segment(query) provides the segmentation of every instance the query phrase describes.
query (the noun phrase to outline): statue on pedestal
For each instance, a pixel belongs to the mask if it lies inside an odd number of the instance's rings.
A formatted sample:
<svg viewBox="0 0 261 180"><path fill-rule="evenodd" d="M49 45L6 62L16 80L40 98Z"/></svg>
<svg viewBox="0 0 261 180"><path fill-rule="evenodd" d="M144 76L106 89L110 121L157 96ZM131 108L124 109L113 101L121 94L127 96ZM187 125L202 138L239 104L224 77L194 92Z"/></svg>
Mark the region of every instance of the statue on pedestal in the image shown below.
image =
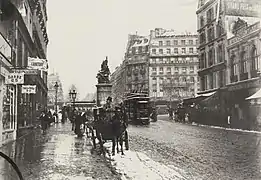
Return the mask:
<svg viewBox="0 0 261 180"><path fill-rule="evenodd" d="M108 65L108 60L106 55L106 59L102 62L101 67L101 69L98 73L96 77L98 79L98 83L107 83L111 82L109 80L110 71Z"/></svg>

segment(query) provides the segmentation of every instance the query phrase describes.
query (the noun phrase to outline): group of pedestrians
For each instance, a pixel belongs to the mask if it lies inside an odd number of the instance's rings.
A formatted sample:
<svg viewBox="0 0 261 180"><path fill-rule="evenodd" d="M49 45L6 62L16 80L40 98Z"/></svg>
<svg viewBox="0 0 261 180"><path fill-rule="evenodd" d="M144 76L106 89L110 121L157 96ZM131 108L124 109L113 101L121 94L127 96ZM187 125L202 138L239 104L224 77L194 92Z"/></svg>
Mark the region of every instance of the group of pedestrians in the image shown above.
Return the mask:
<svg viewBox="0 0 261 180"><path fill-rule="evenodd" d="M45 133L48 127L50 127L51 123L55 122L55 115L56 117L58 116L54 113L53 115L52 113L49 109L49 111L45 110L44 109L41 113L39 118L41 123L41 127L44 133Z"/></svg>
<svg viewBox="0 0 261 180"><path fill-rule="evenodd" d="M177 109L176 107L175 109L170 106L168 106L167 110L169 115L169 119L171 120L175 120L177 122L183 122L183 124L186 120L186 118L189 122L189 114L186 109L182 103L181 103L177 105Z"/></svg>
<svg viewBox="0 0 261 180"><path fill-rule="evenodd" d="M86 122L89 121L92 115L91 110L86 110L88 111L82 110L74 110L71 114L69 119L72 124L72 130L76 135L81 136L82 136L86 128Z"/></svg>

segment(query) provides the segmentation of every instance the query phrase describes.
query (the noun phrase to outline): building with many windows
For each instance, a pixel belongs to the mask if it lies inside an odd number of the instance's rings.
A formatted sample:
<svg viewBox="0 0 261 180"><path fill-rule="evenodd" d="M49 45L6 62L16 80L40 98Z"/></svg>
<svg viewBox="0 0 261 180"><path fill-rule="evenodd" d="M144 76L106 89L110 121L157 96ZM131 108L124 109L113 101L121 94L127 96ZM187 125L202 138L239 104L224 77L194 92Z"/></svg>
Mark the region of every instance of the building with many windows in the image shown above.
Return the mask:
<svg viewBox="0 0 261 180"><path fill-rule="evenodd" d="M110 79L112 86L112 94L113 102L118 103L119 103L124 99L126 87L125 88L126 74L124 65L123 63L121 64L115 68L115 70L111 75L111 79Z"/></svg>
<svg viewBox="0 0 261 180"><path fill-rule="evenodd" d="M154 29L156 30L151 30L150 35L150 51L149 74L149 91L150 97L153 97L155 101L171 101L179 101L186 98L194 97L198 90L198 77L197 73L198 69L198 59L197 46L198 36L190 34L178 34L173 30L167 30L159 28Z"/></svg>
<svg viewBox="0 0 261 180"><path fill-rule="evenodd" d="M127 92L138 91L148 91L149 81L148 69L149 57L149 37L136 35L129 35L125 57L123 62L126 73L125 80L126 85L125 90L126 94Z"/></svg>
<svg viewBox="0 0 261 180"><path fill-rule="evenodd" d="M232 84L236 81L244 81L252 77L251 72L247 71L249 64L246 60L249 56L248 53L241 53L240 63L236 63L232 60L232 65L231 60L236 57L232 53L237 54L231 46L231 39L242 39L241 35L238 34L239 31L238 26L242 21L246 23L250 26L260 20L260 13L261 5L259 0L199 0L197 12L197 23L199 39L198 52L199 50L199 63L200 67L198 73L200 80L200 92L197 94L204 96L208 96L208 99L204 100L207 105L208 112L213 112L212 115L215 114L212 119L214 124L219 125L227 125L227 118L230 113L231 115L232 104L237 107L240 105L233 103L236 101L248 95L239 95L231 94ZM244 44L245 40L236 42L239 53L249 51L247 50L239 49L245 46L239 44ZM241 111L237 112L238 116L243 119ZM232 119L238 117L233 115ZM230 69L234 67L234 72Z"/></svg>
<svg viewBox="0 0 261 180"><path fill-rule="evenodd" d="M1 110L0 121L0 130L1 142L5 143L16 138L17 136L21 136L24 132L33 127L37 114L38 109L40 105L46 106L47 102L47 74L46 70L32 69L29 70L28 65L28 57L35 58L45 59L47 46L49 40L48 39L46 28L47 15L46 10L46 1L40 0L25 0L21 1L7 0L1 0L0 5L0 29L1 47L5 47L0 49L1 73L1 79L0 83L1 93L0 106ZM6 83L6 81L9 77L8 75L13 72L20 73L24 73L24 85L36 85L36 94L27 94L22 92L22 84L16 85L12 83Z"/></svg>
<svg viewBox="0 0 261 180"><path fill-rule="evenodd" d="M261 40L260 42L261 34L261 29L260 22L248 25L244 20L239 19L235 24L235 35L228 39L227 47L228 57L229 57L228 62L229 65L227 69L228 76L227 89L228 93L226 97L228 103L228 107L230 111L232 117L231 122L232 127L239 128L243 128L259 130L261 129L260 108L260 103L256 104L251 104L251 101L245 99L256 93L260 89L261 85L261 79L260 75L261 69Z"/></svg>

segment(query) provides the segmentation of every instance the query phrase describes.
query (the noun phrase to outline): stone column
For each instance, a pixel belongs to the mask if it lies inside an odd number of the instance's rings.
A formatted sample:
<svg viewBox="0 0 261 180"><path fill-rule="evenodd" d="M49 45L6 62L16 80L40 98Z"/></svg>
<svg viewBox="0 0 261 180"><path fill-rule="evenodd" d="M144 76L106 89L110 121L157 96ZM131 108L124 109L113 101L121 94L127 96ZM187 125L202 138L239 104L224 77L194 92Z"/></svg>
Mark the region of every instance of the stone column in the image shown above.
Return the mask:
<svg viewBox="0 0 261 180"><path fill-rule="evenodd" d="M97 89L97 104L98 108L99 106L103 106L106 102L106 99L110 96L112 96L112 84L102 83L100 84L98 84L96 85Z"/></svg>

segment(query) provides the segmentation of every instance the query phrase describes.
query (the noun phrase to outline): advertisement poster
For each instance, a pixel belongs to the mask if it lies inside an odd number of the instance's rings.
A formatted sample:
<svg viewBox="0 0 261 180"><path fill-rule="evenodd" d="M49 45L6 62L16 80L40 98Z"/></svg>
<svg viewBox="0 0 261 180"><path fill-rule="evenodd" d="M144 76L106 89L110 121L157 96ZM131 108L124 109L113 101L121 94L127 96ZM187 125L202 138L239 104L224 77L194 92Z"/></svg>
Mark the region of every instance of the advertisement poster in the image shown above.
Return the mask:
<svg viewBox="0 0 261 180"><path fill-rule="evenodd" d="M252 17L261 17L261 1L259 0L226 0L224 1L225 9L225 14L231 16L235 16Z"/></svg>
<svg viewBox="0 0 261 180"><path fill-rule="evenodd" d="M28 68L40 70L47 71L48 67L47 60L45 59L33 58L29 57L28 60Z"/></svg>
<svg viewBox="0 0 261 180"><path fill-rule="evenodd" d="M248 23L248 25L251 25L261 20L259 19L261 18L253 17L242 17L230 16L226 16L225 19L225 27L227 34L227 38L229 39L235 35L231 32L233 32L233 27L236 25L234 24L238 21L238 17L239 18L244 21Z"/></svg>

